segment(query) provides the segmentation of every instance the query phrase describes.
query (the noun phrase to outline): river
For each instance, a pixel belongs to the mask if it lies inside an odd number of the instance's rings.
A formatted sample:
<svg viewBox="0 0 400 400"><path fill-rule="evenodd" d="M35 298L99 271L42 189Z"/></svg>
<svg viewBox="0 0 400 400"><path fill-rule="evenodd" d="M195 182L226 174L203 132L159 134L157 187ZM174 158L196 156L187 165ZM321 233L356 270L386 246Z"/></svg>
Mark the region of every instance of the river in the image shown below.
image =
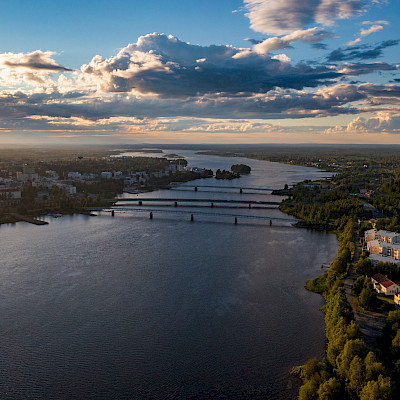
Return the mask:
<svg viewBox="0 0 400 400"><path fill-rule="evenodd" d="M153 221L144 213L133 212L101 213L96 217L77 215L55 219L47 216L48 226L35 226L24 222L0 227L0 360L1 364L0 399L296 399L299 381L289 375L290 368L312 357L322 357L324 350L324 317L319 309L323 304L322 298L304 289L305 281L321 273L321 264L329 263L337 254L338 246L335 235L295 228L288 222L274 220L270 228L268 221L240 219L234 226L232 214L254 215L289 218L276 209L244 208L200 208L194 204L184 207L164 207L155 205L152 209L230 214L226 216L195 215L195 221L191 223L188 214L169 214L154 212ZM201 188L200 185L282 188L284 184L329 175L315 169L254 160L198 155L190 151L173 150L187 158L190 166L227 169L234 163L244 163L251 166L252 174L233 181L209 179L195 181L200 189L194 193L193 182L185 184L178 190L166 190L143 194L137 197L240 199L276 201L279 197L249 190L241 195L234 189Z"/></svg>

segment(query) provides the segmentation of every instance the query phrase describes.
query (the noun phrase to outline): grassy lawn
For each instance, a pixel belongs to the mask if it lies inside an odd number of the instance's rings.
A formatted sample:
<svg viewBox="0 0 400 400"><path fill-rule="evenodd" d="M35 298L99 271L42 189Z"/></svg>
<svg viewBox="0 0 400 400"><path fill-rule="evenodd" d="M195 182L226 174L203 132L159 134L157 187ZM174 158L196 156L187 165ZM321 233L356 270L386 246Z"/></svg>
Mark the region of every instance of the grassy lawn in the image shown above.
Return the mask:
<svg viewBox="0 0 400 400"><path fill-rule="evenodd" d="M379 299L388 303L392 305L395 305L393 298L393 296L386 296L382 294L377 294L378 299Z"/></svg>

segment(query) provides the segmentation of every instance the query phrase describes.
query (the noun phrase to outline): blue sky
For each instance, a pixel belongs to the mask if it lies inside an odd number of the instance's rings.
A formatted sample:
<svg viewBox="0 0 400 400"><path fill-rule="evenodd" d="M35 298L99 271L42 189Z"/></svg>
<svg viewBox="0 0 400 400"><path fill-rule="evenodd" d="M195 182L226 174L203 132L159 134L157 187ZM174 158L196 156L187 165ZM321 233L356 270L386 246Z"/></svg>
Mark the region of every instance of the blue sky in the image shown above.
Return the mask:
<svg viewBox="0 0 400 400"><path fill-rule="evenodd" d="M192 142L231 142L254 143L259 142L400 143L400 102L399 43L400 5L397 0L280 0L200 1L160 0L136 1L38 1L16 0L3 4L0 21L0 142L89 142Z"/></svg>

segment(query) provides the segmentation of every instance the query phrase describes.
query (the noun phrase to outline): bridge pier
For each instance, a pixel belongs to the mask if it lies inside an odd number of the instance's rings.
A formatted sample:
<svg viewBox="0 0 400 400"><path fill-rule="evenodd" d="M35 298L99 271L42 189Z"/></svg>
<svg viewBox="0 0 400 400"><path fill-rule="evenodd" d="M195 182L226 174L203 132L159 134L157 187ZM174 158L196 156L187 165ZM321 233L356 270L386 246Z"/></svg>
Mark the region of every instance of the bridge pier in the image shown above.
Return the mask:
<svg viewBox="0 0 400 400"><path fill-rule="evenodd" d="M212 201L211 203L211 208L215 207L214 206L214 203Z"/></svg>
<svg viewBox="0 0 400 400"><path fill-rule="evenodd" d="M250 205L249 203L248 208L251 209L251 204Z"/></svg>
<svg viewBox="0 0 400 400"><path fill-rule="evenodd" d="M236 216L234 221L235 225L237 225L238 221Z"/></svg>
<svg viewBox="0 0 400 400"><path fill-rule="evenodd" d="M195 215L191 214L191 218L190 221L193 222L194 220L194 216Z"/></svg>
<svg viewBox="0 0 400 400"><path fill-rule="evenodd" d="M178 205L177 201L174 202L174 207L177 207Z"/></svg>
<svg viewBox="0 0 400 400"><path fill-rule="evenodd" d="M270 220L270 224L268 225L272 226L272 220Z"/></svg>
<svg viewBox="0 0 400 400"><path fill-rule="evenodd" d="M141 206L142 206L142 201L139 201L138 205Z"/></svg>
<svg viewBox="0 0 400 400"><path fill-rule="evenodd" d="M243 189L241 187L240 192L241 195L243 193Z"/></svg>
<svg viewBox="0 0 400 400"><path fill-rule="evenodd" d="M115 212L113 209L111 212L111 216L114 217L115 213Z"/></svg>
<svg viewBox="0 0 400 400"><path fill-rule="evenodd" d="M150 214L149 218L152 219L153 219L153 212L150 212Z"/></svg>
<svg viewBox="0 0 400 400"><path fill-rule="evenodd" d="M194 191L197 192L198 191L198 187L196 186L195 185Z"/></svg>

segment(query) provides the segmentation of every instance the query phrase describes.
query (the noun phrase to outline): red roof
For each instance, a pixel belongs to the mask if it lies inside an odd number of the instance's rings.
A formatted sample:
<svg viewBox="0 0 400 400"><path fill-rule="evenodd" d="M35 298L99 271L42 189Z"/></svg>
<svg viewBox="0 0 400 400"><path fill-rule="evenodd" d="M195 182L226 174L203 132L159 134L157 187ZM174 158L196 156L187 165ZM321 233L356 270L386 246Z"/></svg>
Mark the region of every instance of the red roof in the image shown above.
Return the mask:
<svg viewBox="0 0 400 400"><path fill-rule="evenodd" d="M18 189L10 188L0 188L0 192L19 192L19 190Z"/></svg>
<svg viewBox="0 0 400 400"><path fill-rule="evenodd" d="M374 275L373 274L372 279L373 279L386 288L387 288L395 284L394 282L389 279L384 275L379 273Z"/></svg>

